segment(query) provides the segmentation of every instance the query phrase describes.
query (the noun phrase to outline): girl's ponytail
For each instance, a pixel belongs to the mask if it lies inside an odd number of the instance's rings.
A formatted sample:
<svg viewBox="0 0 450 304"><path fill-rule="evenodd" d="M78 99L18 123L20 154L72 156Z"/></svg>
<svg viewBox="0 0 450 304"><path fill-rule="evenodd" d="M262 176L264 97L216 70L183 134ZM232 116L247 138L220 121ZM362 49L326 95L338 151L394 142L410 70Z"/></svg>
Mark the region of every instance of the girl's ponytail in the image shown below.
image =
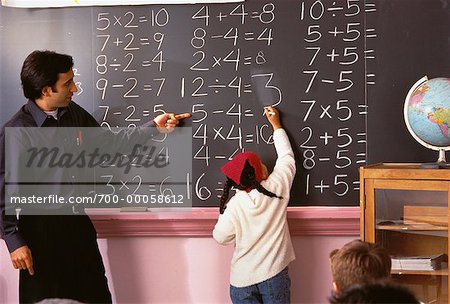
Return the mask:
<svg viewBox="0 0 450 304"><path fill-rule="evenodd" d="M226 208L226 204L228 200L229 194L229 192L232 187L234 183L230 179L226 179L228 180L226 181L223 189L223 193L220 199L220 214L223 214Z"/></svg>

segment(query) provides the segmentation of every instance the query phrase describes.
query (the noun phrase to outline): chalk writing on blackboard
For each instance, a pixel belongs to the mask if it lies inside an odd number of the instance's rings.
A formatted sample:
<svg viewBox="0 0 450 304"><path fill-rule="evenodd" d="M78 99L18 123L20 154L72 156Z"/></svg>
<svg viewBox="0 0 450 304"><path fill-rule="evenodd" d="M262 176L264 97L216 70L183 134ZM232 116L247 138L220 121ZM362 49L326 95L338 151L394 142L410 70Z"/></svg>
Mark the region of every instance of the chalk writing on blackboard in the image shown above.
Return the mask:
<svg viewBox="0 0 450 304"><path fill-rule="evenodd" d="M97 107L102 126L112 128L123 126L133 127L164 111L188 111L192 113L193 165L192 187L194 204L198 201L213 205L222 190L222 180L218 168L237 153L246 150L255 150L268 155L273 152L270 128L262 117L263 106L271 105L288 110L285 124L296 142L300 181L293 196L298 200L331 196L337 201L357 197L359 186L356 168L365 163L365 145L366 139L365 120L367 109L364 91L372 75L366 74L365 61L373 58L373 50L365 50L364 39L370 39L367 33L374 35L374 29L365 29L364 14L375 11L375 7L356 0L326 2L317 0L296 2L270 2L252 1L240 4L214 5L199 5L181 8L176 6L149 6L139 10L131 8L98 8L94 13L93 50L95 57L95 99L100 100Z"/></svg>
<svg viewBox="0 0 450 304"><path fill-rule="evenodd" d="M0 80L1 120L5 123L24 102L18 77L23 59L34 49L51 49L74 56L78 91L73 100L92 113L103 126L111 129L142 124L163 111L193 113L193 117L183 123L193 129L192 175L188 178L194 206L217 206L217 197L221 192L223 178L219 169L231 156L244 149L258 152L270 169L275 159L270 129L262 115L264 106L275 104L282 114L282 122L292 142L297 162L297 174L291 194L291 205L359 205L358 167L368 162L414 162L433 161L434 155L423 149L410 137L402 119L398 119L406 93L413 82L427 73L430 77L445 77L449 70L449 11L444 2L437 0L399 0L291 0L273 1L247 0L241 3L181 5L157 5L47 9L21 9L0 6L0 37L2 41L0 64L4 77ZM37 29L41 39L34 39Z"/></svg>

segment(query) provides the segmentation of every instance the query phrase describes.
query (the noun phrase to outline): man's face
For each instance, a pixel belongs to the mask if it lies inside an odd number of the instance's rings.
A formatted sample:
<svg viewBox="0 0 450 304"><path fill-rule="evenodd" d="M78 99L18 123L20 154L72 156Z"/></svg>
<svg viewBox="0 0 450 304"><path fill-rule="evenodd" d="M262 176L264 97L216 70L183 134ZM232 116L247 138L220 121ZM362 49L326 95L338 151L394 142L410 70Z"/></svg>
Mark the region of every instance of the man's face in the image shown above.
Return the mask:
<svg viewBox="0 0 450 304"><path fill-rule="evenodd" d="M44 111L51 111L61 107L67 107L71 100L73 93L77 92L77 88L73 79L74 73L72 69L65 73L58 73L58 79L53 88L46 88L43 96L42 101L39 105Z"/></svg>

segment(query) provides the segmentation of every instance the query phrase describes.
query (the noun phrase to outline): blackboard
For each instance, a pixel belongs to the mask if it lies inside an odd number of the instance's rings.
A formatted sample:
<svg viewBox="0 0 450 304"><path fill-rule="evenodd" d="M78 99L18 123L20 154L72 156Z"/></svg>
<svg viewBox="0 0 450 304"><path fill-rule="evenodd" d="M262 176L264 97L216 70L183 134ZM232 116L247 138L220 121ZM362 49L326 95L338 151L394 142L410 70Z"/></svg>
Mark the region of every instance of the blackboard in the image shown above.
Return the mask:
<svg viewBox="0 0 450 304"><path fill-rule="evenodd" d="M450 4L446 1L423 1L419 0L405 1L377 1L377 17L370 20L372 26L377 29L378 38L375 45L376 53L376 60L368 62L368 68L376 74L376 84L368 87L369 112L368 119L368 163L389 162L436 162L438 157L438 152L427 149L416 142L409 133L403 119L403 105L407 92L414 83L425 75L430 79L437 77L450 77Z"/></svg>
<svg viewBox="0 0 450 304"><path fill-rule="evenodd" d="M193 118L184 123L193 129L192 150L193 155L192 198L194 206L217 206L223 178L218 169L233 155L243 149L258 152L270 168L274 164L275 152L270 137L271 132L262 114L262 106L276 105L282 113L282 119L295 151L297 162L297 176L292 189L291 205L325 205L342 206L359 204L359 166L379 161L433 161L434 154L416 144L404 126L402 112L403 101L410 86L423 75L449 77L449 9L445 2L437 0L339 0L271 1L250 0L242 3L181 5L161 5L44 9L17 9L0 7L0 69L0 100L2 125L25 102L20 89L19 72L23 60L33 49L50 49L70 54L74 57L79 91L74 100L88 110L106 127L131 126L145 122L161 110L193 113Z"/></svg>

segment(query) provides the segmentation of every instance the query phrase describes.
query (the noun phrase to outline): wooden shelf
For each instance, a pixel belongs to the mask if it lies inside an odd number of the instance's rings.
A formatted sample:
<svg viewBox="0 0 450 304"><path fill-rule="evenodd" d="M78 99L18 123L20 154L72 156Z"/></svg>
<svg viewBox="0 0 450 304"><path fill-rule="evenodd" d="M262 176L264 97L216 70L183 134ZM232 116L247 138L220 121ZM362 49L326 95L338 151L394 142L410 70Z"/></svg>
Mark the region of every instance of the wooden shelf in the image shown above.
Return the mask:
<svg viewBox="0 0 450 304"><path fill-rule="evenodd" d="M448 292L450 285L448 264L431 264L444 269L436 270L421 270L433 268L424 266L419 262L415 264L407 258L432 256L439 252L448 255L449 251L448 231L450 191L450 169L430 169L418 164L403 163L391 164L384 163L371 165L360 168L361 239L368 242L378 243L392 256L401 261L404 256L405 262L394 266L408 269L392 269L391 273L395 280L412 288L420 300L425 303L449 303Z"/></svg>
<svg viewBox="0 0 450 304"><path fill-rule="evenodd" d="M376 164L367 166L363 168L365 177L368 178L391 179L419 180L450 180L450 170L444 169L427 169L422 167L423 164L403 163L383 163L381 164Z"/></svg>
<svg viewBox="0 0 450 304"><path fill-rule="evenodd" d="M391 274L396 275L430 275L443 276L447 276L448 274L448 269L435 270L431 271L421 270L401 270L393 269L391 272Z"/></svg>
<svg viewBox="0 0 450 304"><path fill-rule="evenodd" d="M402 231L406 230L411 231L448 231L448 227L432 225L424 223L425 224L404 224L382 225L377 225L375 229L382 230Z"/></svg>

